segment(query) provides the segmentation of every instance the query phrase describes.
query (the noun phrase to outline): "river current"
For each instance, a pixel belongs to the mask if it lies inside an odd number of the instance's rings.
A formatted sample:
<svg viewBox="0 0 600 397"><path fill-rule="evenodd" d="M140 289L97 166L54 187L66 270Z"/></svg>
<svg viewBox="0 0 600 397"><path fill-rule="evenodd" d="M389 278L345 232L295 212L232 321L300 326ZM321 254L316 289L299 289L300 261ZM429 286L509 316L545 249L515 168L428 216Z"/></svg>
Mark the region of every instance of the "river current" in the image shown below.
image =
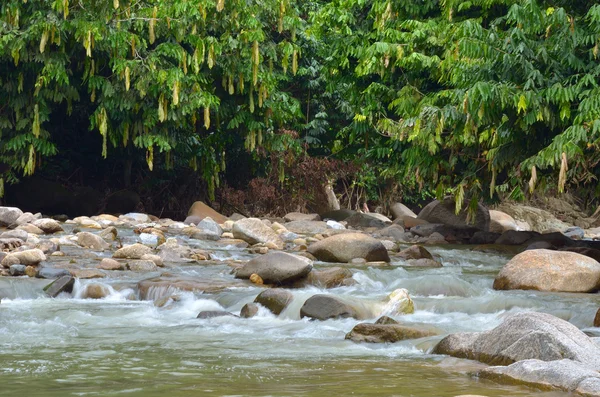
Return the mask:
<svg viewBox="0 0 600 397"><path fill-rule="evenodd" d="M225 310L238 315L243 305L252 301L263 288L256 286L230 289L216 294L179 293L180 300L164 307L156 307L152 300L136 300L136 282L160 273L112 272L107 279L77 280L73 296L45 297L42 289L50 280L0 277L0 396L62 397L67 396L322 396L345 395L368 396L440 397L461 395L567 397L569 393L541 391L521 386L502 385L475 377L474 373L485 365L476 362L429 354L430 349L448 333L489 330L499 324L506 315L522 311L546 312L567 320L595 337L599 330L591 326L600 302L600 294L572 294L525 291L493 291L493 278L510 257L454 247L430 248L445 267L434 269L401 268L398 263L383 267L351 267L356 285L325 290L313 287L291 290L294 296L292 304L278 317L263 309L253 318L222 317L202 320L195 318L202 310ZM298 318L304 300L317 293L340 295L375 304L397 288L406 288L415 302L415 314L394 317L403 323L435 327L441 335L391 344L357 344L343 338L360 321L352 319L313 321ZM196 264L171 266L168 271L182 276L205 279L232 279L228 264ZM80 299L81 292L88 282L100 282L111 287L111 295L101 300ZM248 252L232 248L214 252L213 258L225 260L248 257ZM150 294L157 297L168 291L154 290ZM316 262L315 269L327 268L328 264ZM372 322L387 309L382 306Z"/></svg>

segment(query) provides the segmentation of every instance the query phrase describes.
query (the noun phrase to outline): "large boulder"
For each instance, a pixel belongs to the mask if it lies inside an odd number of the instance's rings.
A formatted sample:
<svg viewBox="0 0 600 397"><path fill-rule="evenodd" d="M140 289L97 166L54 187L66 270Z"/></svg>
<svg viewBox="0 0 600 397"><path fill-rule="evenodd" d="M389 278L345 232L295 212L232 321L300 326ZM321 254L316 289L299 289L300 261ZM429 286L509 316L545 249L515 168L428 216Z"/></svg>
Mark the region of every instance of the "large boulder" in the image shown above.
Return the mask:
<svg viewBox="0 0 600 397"><path fill-rule="evenodd" d="M468 214L467 203L464 204L462 209L457 216L455 211L456 205L454 199L448 197L441 201L435 200L424 207L418 215L418 219L423 219L430 223L438 223L458 228L466 228L473 227L483 231L489 231L490 225L490 217L489 210L478 202L474 219L472 223L467 223Z"/></svg>
<svg viewBox="0 0 600 397"><path fill-rule="evenodd" d="M31 249L27 250L9 253L1 262L2 266L8 268L14 264L19 264L27 266L32 265L37 265L43 261L47 259L43 251L39 249Z"/></svg>
<svg viewBox="0 0 600 397"><path fill-rule="evenodd" d="M196 228L196 232L192 234L193 238L205 240L218 241L221 237L223 231L219 224L214 220L208 216L198 222Z"/></svg>
<svg viewBox="0 0 600 397"><path fill-rule="evenodd" d="M353 305L336 296L320 294L317 294L306 300L302 307L300 312L301 318L306 317L319 320L323 320L339 318L349 318L364 319L364 314Z"/></svg>
<svg viewBox="0 0 600 397"><path fill-rule="evenodd" d="M503 203L497 207L497 210L501 211L512 217L518 224L520 222L530 226L531 230L541 233L566 230L570 225L558 219L549 212L541 209L514 203Z"/></svg>
<svg viewBox="0 0 600 397"><path fill-rule="evenodd" d="M478 372L478 377L486 379L490 379L500 383L504 383L512 385L519 384L536 387L544 390L553 389L557 389L569 392L575 392L587 397L600 396L600 373L581 364L572 360L565 359L548 362L534 359L517 362L508 366L503 366L489 367Z"/></svg>
<svg viewBox="0 0 600 397"><path fill-rule="evenodd" d="M556 251L544 249L526 250L517 255L505 265L495 279L493 287L498 290L523 289L530 289L542 291L576 292L593 292L600 289L600 263L589 257L574 252Z"/></svg>
<svg viewBox="0 0 600 397"><path fill-rule="evenodd" d="M348 209L340 209L338 210L334 210L324 213L323 212L320 216L323 221L328 220L328 219L340 222L345 220L356 213L356 211Z"/></svg>
<svg viewBox="0 0 600 397"><path fill-rule="evenodd" d="M62 292L72 293L75 280L71 275L63 275L48 285L43 289L45 293L51 297L56 297Z"/></svg>
<svg viewBox="0 0 600 397"><path fill-rule="evenodd" d="M367 235L360 233L345 233L332 236L312 244L308 248L308 252L315 256L319 260L327 262L341 262L346 263L356 258L362 258L368 261L380 261L389 262L390 260L388 253L384 245L379 241Z"/></svg>
<svg viewBox="0 0 600 397"><path fill-rule="evenodd" d="M188 217L193 216L197 216L201 220L207 217L212 218L216 223L222 224L229 219L227 217L219 213L201 201L197 201L193 203L188 212Z"/></svg>
<svg viewBox="0 0 600 397"><path fill-rule="evenodd" d="M282 284L291 283L308 275L312 268L312 261L307 258L277 251L273 251L261 256L254 258L241 267L236 270L235 278L249 279L252 274L257 274L266 283Z"/></svg>
<svg viewBox="0 0 600 397"><path fill-rule="evenodd" d="M345 219L348 226L355 228L373 228L382 229L391 224L391 220L388 219L379 214L361 213L358 212Z"/></svg>
<svg viewBox="0 0 600 397"><path fill-rule="evenodd" d="M0 226L8 226L16 222L17 220L23 213L19 208L13 207L4 207L0 206Z"/></svg>
<svg viewBox="0 0 600 397"><path fill-rule="evenodd" d="M279 288L273 288L262 291L255 299L254 302L260 304L270 310L273 314L278 315L292 302L293 298L293 294L287 290Z"/></svg>
<svg viewBox="0 0 600 397"><path fill-rule="evenodd" d="M234 223L232 230L234 238L243 240L251 244L264 243L273 243L278 249L282 249L284 245L282 239L278 236L276 232L266 225L259 219L255 218L245 218Z"/></svg>
<svg viewBox="0 0 600 397"><path fill-rule="evenodd" d="M355 342L378 343L393 343L408 339L416 339L435 335L439 333L432 329L398 324L380 324L359 323L344 337Z"/></svg>
<svg viewBox="0 0 600 397"><path fill-rule="evenodd" d="M406 206L403 204L398 202L391 205L390 210L392 214L394 219L398 219L404 217L417 218L417 214L416 214Z"/></svg>
<svg viewBox="0 0 600 397"><path fill-rule="evenodd" d="M477 360L492 365L509 365L520 360L536 359L544 361L550 361L568 359L581 363L596 370L600 370L600 347L594 343L591 339L576 327L568 322L546 313L529 312L512 315L503 321L500 325L489 331L484 332L451 334L440 341L433 350L433 354L446 354L456 357Z"/></svg>
<svg viewBox="0 0 600 397"><path fill-rule="evenodd" d="M495 210L489 210L490 218L490 227L489 231L492 232L501 234L506 231L511 230L519 230L517 223L513 217L501 211Z"/></svg>

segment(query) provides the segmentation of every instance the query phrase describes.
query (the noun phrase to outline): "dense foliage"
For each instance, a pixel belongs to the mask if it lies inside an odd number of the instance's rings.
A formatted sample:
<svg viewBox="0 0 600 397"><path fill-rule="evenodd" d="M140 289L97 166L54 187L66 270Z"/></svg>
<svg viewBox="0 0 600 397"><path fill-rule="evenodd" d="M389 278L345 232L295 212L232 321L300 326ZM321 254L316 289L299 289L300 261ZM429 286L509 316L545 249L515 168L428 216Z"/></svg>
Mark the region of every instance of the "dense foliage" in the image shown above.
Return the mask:
<svg viewBox="0 0 600 397"><path fill-rule="evenodd" d="M336 0L332 1L276 0L155 0L131 1L7 0L0 7L0 162L9 166L0 179L0 185L34 173L44 158L78 149L58 144L69 123L81 125L97 138L95 157L143 158L149 170L188 167L198 171L212 197L221 180L236 184L225 168L232 160L248 180L259 176L292 192L309 183L292 165L311 164L307 157L335 159L354 164L355 175L346 180L348 189L361 195L347 203L403 195L411 199L453 193L460 205L464 198L522 198L541 184L562 191L568 186L588 187L592 196L597 183L600 135L600 6L591 1L487 0ZM348 175L348 168L339 173L329 167L325 178L314 178L316 183Z"/></svg>

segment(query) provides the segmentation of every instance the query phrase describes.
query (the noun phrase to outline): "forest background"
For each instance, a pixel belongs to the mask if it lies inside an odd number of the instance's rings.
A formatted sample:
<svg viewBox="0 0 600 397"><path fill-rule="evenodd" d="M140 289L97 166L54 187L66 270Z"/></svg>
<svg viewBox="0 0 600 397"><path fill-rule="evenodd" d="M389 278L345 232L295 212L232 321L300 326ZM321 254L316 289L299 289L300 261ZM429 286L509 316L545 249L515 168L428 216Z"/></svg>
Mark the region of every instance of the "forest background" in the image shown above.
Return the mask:
<svg viewBox="0 0 600 397"><path fill-rule="evenodd" d="M558 195L567 190L575 194L582 207L593 210L599 201L600 145L600 6L595 1L485 0L213 0L4 0L0 6L0 197L29 182L42 186L41 179L54 182L72 191L85 186L103 197L125 189L138 192L147 212L181 218L194 200L204 199L224 213L277 214L298 210L320 212L326 203L324 186L331 185L344 206L355 208L365 203L382 207L399 200L413 206L439 196L453 195L459 207L479 201L524 200L535 194Z"/></svg>

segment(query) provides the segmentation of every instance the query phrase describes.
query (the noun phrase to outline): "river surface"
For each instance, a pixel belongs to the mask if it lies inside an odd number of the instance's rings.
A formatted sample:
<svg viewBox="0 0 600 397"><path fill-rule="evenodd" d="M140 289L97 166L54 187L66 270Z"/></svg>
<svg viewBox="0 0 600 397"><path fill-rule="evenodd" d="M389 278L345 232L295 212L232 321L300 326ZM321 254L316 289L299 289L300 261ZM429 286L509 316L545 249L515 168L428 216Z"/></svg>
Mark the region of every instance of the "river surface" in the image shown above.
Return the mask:
<svg viewBox="0 0 600 397"><path fill-rule="evenodd" d="M0 277L0 396L175 396L332 396L336 395L440 397L461 395L566 397L572 394L560 392L545 392L520 386L501 385L472 375L484 364L427 353L447 333L488 330L499 324L506 315L522 311L547 312L569 321L590 334L599 333L591 324L600 303L599 294L568 294L491 290L493 278L509 257L447 247L430 249L445 265L437 269L408 269L395 265L375 268L351 267L357 285L326 290L313 287L293 290L294 301L278 318L263 309L253 318L224 317L201 320L195 318L202 310L226 310L237 315L245 303L252 302L262 288L254 286L238 288L212 295L180 294L181 300L165 307L156 307L151 300L131 300L137 293L135 285L138 280L158 275L128 272L113 272L101 282L114 288L110 296L100 300L78 299L78 294L91 280L77 280L73 296L45 297L41 290L48 280ZM307 298L319 292L355 298L375 306L396 288L407 288L415 303L415 314L394 317L403 323L422 324L440 329L439 336L388 344L357 344L343 338L359 321L352 319L313 321L299 318L299 309ZM203 279L232 279L228 264L201 265L195 263L169 267L168 272ZM214 257L225 259L249 257L248 251L232 249L215 252ZM315 268L327 268L327 264L317 262ZM385 307L380 305L379 315L387 314ZM152 294L158 296L167 291L154 290Z"/></svg>

